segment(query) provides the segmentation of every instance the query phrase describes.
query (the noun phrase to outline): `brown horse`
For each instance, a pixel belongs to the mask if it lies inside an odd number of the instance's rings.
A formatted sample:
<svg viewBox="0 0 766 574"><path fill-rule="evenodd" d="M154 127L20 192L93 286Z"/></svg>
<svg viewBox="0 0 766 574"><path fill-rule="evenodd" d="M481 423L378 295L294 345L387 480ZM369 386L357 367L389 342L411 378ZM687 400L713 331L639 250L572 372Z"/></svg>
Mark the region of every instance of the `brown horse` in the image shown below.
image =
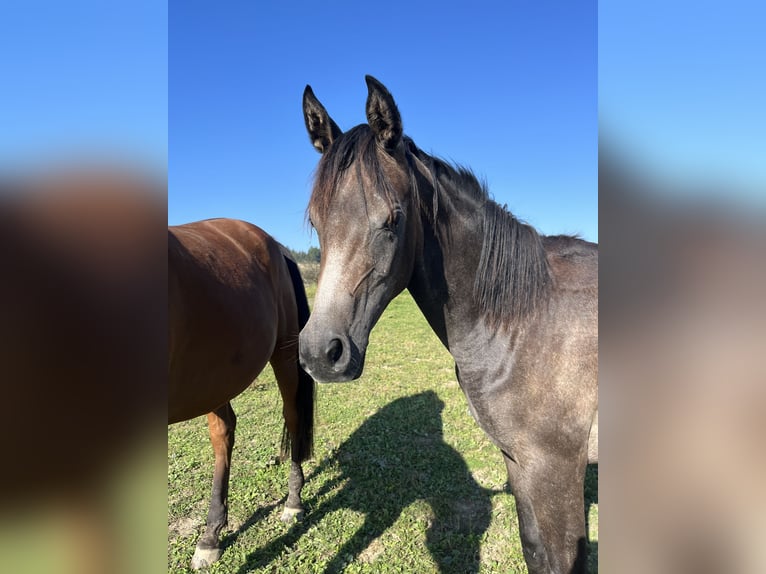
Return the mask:
<svg viewBox="0 0 766 574"><path fill-rule="evenodd" d="M458 168L425 153L403 134L401 116L389 91L368 75L367 123L342 132L307 85L303 99L304 117L310 140L321 155L308 211L321 245L321 269L313 314L300 336L301 363L319 381L348 381L361 376L370 332L390 300L407 287L430 325L456 361L456 375L475 419L503 454L516 504L522 545L528 569L533 574L584 572L587 552L583 489L586 464L597 457L597 245L564 235L544 237L490 199L487 189L466 169Z"/></svg>
<svg viewBox="0 0 766 574"><path fill-rule="evenodd" d="M183 421L206 413L215 460L212 494L205 532L198 542L192 562L193 569L209 565L221 556L219 534L227 522L229 473L236 420L230 401L248 387L269 361L272 365L282 398L285 425L282 438L282 456L290 449L291 463L288 496L282 518L285 522L301 517L303 510L300 495L304 480L301 464L311 453L313 433L314 381L298 365L298 337L310 314L302 281L297 266L282 246L261 229L247 222L227 219L213 219L168 228L169 351L168 424Z"/></svg>

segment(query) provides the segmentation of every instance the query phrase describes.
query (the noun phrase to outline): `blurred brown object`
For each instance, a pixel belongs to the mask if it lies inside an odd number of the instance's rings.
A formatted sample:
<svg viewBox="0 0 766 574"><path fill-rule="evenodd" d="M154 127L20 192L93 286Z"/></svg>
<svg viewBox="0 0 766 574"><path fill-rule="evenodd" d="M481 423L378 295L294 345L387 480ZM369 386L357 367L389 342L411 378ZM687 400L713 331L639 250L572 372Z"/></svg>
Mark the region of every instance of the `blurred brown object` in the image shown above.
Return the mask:
<svg viewBox="0 0 766 574"><path fill-rule="evenodd" d="M68 534L91 544L79 555L114 555L104 547L114 542L109 508L115 503L113 487L147 437L164 446L166 410L166 182L149 174L110 167L63 168L0 179L0 376L5 419L1 442L5 460L0 478L0 501L3 521L22 521L18 516L50 512L71 519ZM103 539L76 534L89 531L101 533ZM81 520L83 516L100 516L102 521ZM81 566L96 572L101 566Z"/></svg>
<svg viewBox="0 0 766 574"><path fill-rule="evenodd" d="M734 204L725 190L697 196L657 184L646 169L639 171L601 146L599 166L600 227L602 268L600 278L600 401L602 405L600 485L601 516L600 559L607 571L632 572L756 573L766 571L766 493L766 368L762 357L766 346L766 229L761 208Z"/></svg>

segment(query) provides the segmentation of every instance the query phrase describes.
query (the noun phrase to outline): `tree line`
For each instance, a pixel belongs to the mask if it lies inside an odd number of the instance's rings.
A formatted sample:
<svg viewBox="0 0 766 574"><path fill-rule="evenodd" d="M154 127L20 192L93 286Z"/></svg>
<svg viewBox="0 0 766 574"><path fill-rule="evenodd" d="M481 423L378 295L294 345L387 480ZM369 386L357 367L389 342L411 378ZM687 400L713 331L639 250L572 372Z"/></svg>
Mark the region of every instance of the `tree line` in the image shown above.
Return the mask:
<svg viewBox="0 0 766 574"><path fill-rule="evenodd" d="M298 263L319 263L321 254L319 247L311 246L313 247L309 247L308 251L298 251L288 248L290 253L294 259Z"/></svg>

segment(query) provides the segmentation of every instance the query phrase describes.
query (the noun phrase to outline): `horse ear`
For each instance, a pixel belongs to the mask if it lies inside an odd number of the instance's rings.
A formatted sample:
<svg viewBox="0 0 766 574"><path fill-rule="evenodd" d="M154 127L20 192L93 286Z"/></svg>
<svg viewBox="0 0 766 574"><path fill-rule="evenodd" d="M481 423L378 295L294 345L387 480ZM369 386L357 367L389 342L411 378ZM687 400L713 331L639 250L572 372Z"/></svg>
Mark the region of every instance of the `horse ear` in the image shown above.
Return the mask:
<svg viewBox="0 0 766 574"><path fill-rule="evenodd" d="M395 149L402 137L403 131L401 117L393 98L385 86L369 74L365 78L368 88L368 96L366 104L366 112L368 123L375 134L378 142L388 151Z"/></svg>
<svg viewBox="0 0 766 574"><path fill-rule="evenodd" d="M303 109L305 124L312 144L320 153L324 153L329 147L332 142L340 136L342 132L335 122L330 117L323 105L318 101L309 85L307 85L304 91L303 98Z"/></svg>

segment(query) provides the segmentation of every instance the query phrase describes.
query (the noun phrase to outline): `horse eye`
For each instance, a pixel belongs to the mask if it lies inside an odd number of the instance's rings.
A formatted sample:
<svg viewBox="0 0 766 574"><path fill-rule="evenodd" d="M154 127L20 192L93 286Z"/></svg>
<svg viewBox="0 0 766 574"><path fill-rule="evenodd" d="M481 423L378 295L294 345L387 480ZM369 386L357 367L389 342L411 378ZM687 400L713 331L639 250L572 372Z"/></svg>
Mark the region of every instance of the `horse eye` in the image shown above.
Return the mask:
<svg viewBox="0 0 766 574"><path fill-rule="evenodd" d="M396 231L401 221L402 212L397 210L392 214L390 222L389 227L392 231Z"/></svg>

